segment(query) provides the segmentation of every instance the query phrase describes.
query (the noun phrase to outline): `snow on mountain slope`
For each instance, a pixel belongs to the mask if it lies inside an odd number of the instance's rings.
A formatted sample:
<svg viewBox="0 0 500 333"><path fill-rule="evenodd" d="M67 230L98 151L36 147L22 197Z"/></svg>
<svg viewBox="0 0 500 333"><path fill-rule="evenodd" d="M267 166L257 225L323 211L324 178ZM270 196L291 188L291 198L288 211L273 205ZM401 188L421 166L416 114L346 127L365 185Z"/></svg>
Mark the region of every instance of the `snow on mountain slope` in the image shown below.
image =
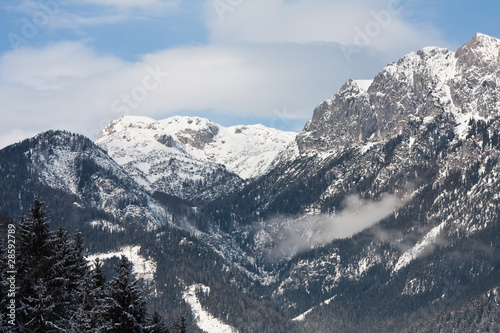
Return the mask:
<svg viewBox="0 0 500 333"><path fill-rule="evenodd" d="M86 257L89 264L93 264L94 261L97 257L101 260L109 259L114 257L119 258L123 255L125 255L132 265L132 272L137 278L141 278L150 282L154 281L154 276L156 272L156 267L157 265L155 261L151 259L147 259L142 255L140 254L141 246L125 246L116 251L105 253L92 254Z"/></svg>
<svg viewBox="0 0 500 333"><path fill-rule="evenodd" d="M162 150L172 154L181 154L200 161L206 161L226 166L227 170L238 174L241 178L246 179L258 177L266 171L277 154L286 148L288 144L294 140L296 133L277 130L260 125L256 125L224 127L202 118L177 116L158 121L145 117L125 116L113 122L101 132L97 140L98 144L107 148L109 153L116 155L116 159L122 164L132 161L137 157L137 153L147 154ZM121 149L130 149L132 144L139 149L130 151L135 154L127 158L120 153Z"/></svg>
<svg viewBox="0 0 500 333"><path fill-rule="evenodd" d="M242 179L248 179L258 177L267 171L278 154L286 148L295 139L295 133L276 130L259 125L224 127L202 118L177 116L157 121L147 117L125 116L109 124L100 134L96 143L102 147L140 183L151 191L160 191L188 199L206 192L205 197L216 197L221 193L225 195L242 183Z"/></svg>
<svg viewBox="0 0 500 333"><path fill-rule="evenodd" d="M402 268L408 265L411 261L415 259L430 245L432 246L436 241L436 240L443 228L446 223L447 222L443 222L443 223L435 227L425 235L425 237L409 250L404 253L398 260L393 269L393 273L397 272Z"/></svg>
<svg viewBox="0 0 500 333"><path fill-rule="evenodd" d="M209 160L226 166L228 170L234 172L244 179L255 178L265 173L270 167L272 162L280 152L284 150L294 139L297 133L291 132L286 132L266 127L262 125L252 125L244 126L240 125L226 128L219 126L219 134L216 139L205 147L205 154Z"/></svg>
<svg viewBox="0 0 500 333"><path fill-rule="evenodd" d="M92 207L108 214L109 223L117 223L116 227L122 227L124 223L138 223L148 228L153 229L170 221L170 215L166 209L158 204L146 191L129 176L125 170L90 140L82 136L61 131L48 131L14 145L10 146L3 150L3 154L23 154L22 165L12 166L1 171L8 177L25 178L29 181L36 179L41 183L53 189L59 190L75 197L74 205L80 207ZM84 222L91 223L95 221L90 220Z"/></svg>
<svg viewBox="0 0 500 333"><path fill-rule="evenodd" d="M411 117L422 119L435 116L443 111L449 112L459 123L463 114L485 117L497 115L500 108L500 95L497 88L500 83L500 40L481 34L477 34L455 52L439 47L427 47L417 52L413 52L403 57L398 61L387 66L370 82L365 80L349 80L336 95L317 106L311 119L296 139L300 152L310 151L339 150L366 141L377 142L386 140L398 134Z"/></svg>
<svg viewBox="0 0 500 333"><path fill-rule="evenodd" d="M199 290L204 293L209 294L210 292L210 288L200 284L194 284L185 291L183 295L184 300L191 306L192 312L195 319L196 325L203 331L209 333L237 333L238 331L232 327L224 323L210 314L207 310L203 308L196 294L198 289Z"/></svg>

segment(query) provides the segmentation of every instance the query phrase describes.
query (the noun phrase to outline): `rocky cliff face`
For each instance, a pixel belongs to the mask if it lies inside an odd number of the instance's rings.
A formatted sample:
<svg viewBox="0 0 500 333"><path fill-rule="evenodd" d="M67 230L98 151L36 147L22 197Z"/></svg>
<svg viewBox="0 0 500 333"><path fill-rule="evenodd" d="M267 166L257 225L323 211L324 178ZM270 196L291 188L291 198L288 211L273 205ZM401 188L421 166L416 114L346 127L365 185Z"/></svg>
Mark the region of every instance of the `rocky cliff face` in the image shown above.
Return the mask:
<svg viewBox="0 0 500 333"><path fill-rule="evenodd" d="M92 241L110 244L100 252L117 251L125 245L141 246L144 257L152 256L157 264L153 301L162 310L175 299L181 304L186 300L196 312L200 308L242 332L330 332L333 326L338 332L459 332L498 331L500 274L500 143L499 64L500 40L479 34L455 52L433 47L410 54L383 69L373 80L349 80L334 97L317 106L312 119L293 143L293 134L273 131L259 126L238 126L225 128L200 118L175 117L160 121L141 117L126 117L109 124L97 141L102 150L88 140L68 133L50 132L0 151L1 211L17 211L18 195L39 190L58 194L46 201L62 207L57 215L63 223L76 217L86 224L97 216L108 216L123 229L113 235L103 228ZM169 196L157 196L163 206L150 197L154 190L198 200L195 205ZM164 217L170 223L153 231L149 224ZM138 220L143 232L127 233L132 222Z"/></svg>
<svg viewBox="0 0 500 333"><path fill-rule="evenodd" d="M334 97L320 104L314 111L313 118L298 136L296 141L301 152L312 150L340 150L353 144L364 142L374 142L386 140L398 134L408 122L414 118L424 119L445 111L451 113L459 123L463 114L474 114L486 117L498 114L500 103L497 87L499 82L500 46L499 40L482 34L477 34L454 53L448 50L434 47L429 47L403 57L398 62L388 65L371 81L349 80Z"/></svg>
<svg viewBox="0 0 500 333"><path fill-rule="evenodd" d="M472 39L459 48L455 54L457 75L455 77L451 86L451 93L454 106L463 113L476 112L484 117L497 114L499 113L500 105L500 93L498 89L500 74L500 40L481 34L476 34Z"/></svg>

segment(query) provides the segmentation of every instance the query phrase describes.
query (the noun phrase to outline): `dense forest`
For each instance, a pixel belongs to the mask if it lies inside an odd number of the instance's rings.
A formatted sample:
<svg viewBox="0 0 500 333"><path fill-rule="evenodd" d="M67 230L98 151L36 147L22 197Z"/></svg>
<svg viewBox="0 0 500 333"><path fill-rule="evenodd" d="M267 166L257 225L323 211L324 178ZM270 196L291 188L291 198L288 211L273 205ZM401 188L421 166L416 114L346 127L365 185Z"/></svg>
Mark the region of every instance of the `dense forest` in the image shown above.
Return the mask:
<svg viewBox="0 0 500 333"><path fill-rule="evenodd" d="M114 268L114 277L107 279L102 262L97 258L90 266L84 255L84 243L80 233L70 236L64 228L60 227L55 231L50 228L49 212L45 210L43 201L35 197L29 216L21 216L18 225L5 218L1 219L2 238L0 246L1 266L0 283L1 309L0 332L122 332L180 333L187 332L187 321L183 318L169 326L158 312L148 313L148 302L146 294L131 272L131 264L126 257L122 256Z"/></svg>

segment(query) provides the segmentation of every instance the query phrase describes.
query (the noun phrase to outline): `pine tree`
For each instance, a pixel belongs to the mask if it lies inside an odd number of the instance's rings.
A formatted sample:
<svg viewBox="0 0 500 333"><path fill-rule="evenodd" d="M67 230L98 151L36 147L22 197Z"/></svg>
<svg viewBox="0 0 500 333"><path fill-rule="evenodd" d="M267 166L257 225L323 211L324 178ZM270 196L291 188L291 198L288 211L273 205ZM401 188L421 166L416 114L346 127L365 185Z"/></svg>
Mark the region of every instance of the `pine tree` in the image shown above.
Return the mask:
<svg viewBox="0 0 500 333"><path fill-rule="evenodd" d="M103 331L102 327L105 322L106 314L105 300L106 296L106 278L102 266L102 262L97 258L95 259L93 269L87 270L86 274L82 277L81 285L81 289L77 297L77 301L80 307L77 317L76 315L78 331L81 332L96 332Z"/></svg>
<svg viewBox="0 0 500 333"><path fill-rule="evenodd" d="M17 317L20 331L47 332L61 332L73 330L74 317L79 308L75 298L78 293L80 283L85 270L80 241L74 241L69 240L67 233L63 228L59 228L57 232L50 232L49 214L45 211L43 202L36 197L30 212L30 217L25 219L22 215L18 233L19 247L18 257L19 295L19 317Z"/></svg>
<svg viewBox="0 0 500 333"><path fill-rule="evenodd" d="M67 233L63 228L59 228L54 238L53 243L52 269L48 275L47 282L50 294L54 300L55 311L58 316L59 326L70 328L75 331L75 318L79 312L81 305L78 301L82 292L82 282L89 269L86 261L83 255L83 241L80 234L77 234L73 240L69 239Z"/></svg>
<svg viewBox="0 0 500 333"><path fill-rule="evenodd" d="M107 302L109 323L107 329L109 332L132 333L145 331L145 323L147 308L147 304L138 285L138 281L133 279L131 272L131 265L126 256L122 255L119 264L115 266L115 270L118 275L108 285L108 298Z"/></svg>
<svg viewBox="0 0 500 333"><path fill-rule="evenodd" d="M68 275L68 288L71 294L72 308L71 320L70 323L73 331L84 332L80 329L81 319L81 310L83 306L81 301L84 290L85 277L90 274L90 270L88 263L83 254L83 240L80 233L77 233L74 238L69 244L70 251L68 256L66 259L66 264L67 268L66 272Z"/></svg>
<svg viewBox="0 0 500 333"><path fill-rule="evenodd" d="M33 286L33 294L31 294L26 298L27 310L28 313L27 320L24 325L28 330L28 332L59 332L64 331L63 327L58 326L54 317L55 313L55 302L53 298L47 290L46 282L42 279L38 279Z"/></svg>
<svg viewBox="0 0 500 333"><path fill-rule="evenodd" d="M74 238L71 244L72 251L69 259L70 267L69 271L71 275L70 286L71 290L80 291L81 287L81 283L89 271L88 263L83 254L84 250L83 244L84 244L81 233L77 233Z"/></svg>
<svg viewBox="0 0 500 333"><path fill-rule="evenodd" d="M187 325L185 317L182 317L181 319L181 323L175 322L173 325L173 333L187 333Z"/></svg>
<svg viewBox="0 0 500 333"><path fill-rule="evenodd" d="M170 332L167 326L164 321L164 319L156 310L152 315L148 322L148 326L147 327L146 332L151 333L170 333Z"/></svg>
<svg viewBox="0 0 500 333"><path fill-rule="evenodd" d="M17 262L18 266L19 295L18 316L16 316L19 331L47 332L53 330L51 308L53 301L48 294L46 282L47 276L51 269L51 263L53 254L54 235L49 232L49 220L47 212L43 209L44 203L35 196L34 204L31 208L30 217L26 219L22 214L19 226L18 235L19 246Z"/></svg>
<svg viewBox="0 0 500 333"><path fill-rule="evenodd" d="M69 319L76 313L76 303L73 298L75 290L74 284L78 277L73 275L74 270L72 257L73 253L67 233L61 226L51 239L53 252L51 258L48 259L50 263L50 271L46 273L45 283L47 287L47 292L51 297L53 302L52 306L55 313L54 320L59 327L70 327Z"/></svg>

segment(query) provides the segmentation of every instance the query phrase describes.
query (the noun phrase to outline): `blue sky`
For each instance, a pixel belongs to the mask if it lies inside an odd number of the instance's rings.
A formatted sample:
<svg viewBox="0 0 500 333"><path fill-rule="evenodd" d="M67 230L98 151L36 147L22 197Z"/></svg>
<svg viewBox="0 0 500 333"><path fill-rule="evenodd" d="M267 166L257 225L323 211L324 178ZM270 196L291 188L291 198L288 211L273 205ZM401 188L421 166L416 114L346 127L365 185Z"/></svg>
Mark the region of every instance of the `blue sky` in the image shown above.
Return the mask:
<svg viewBox="0 0 500 333"><path fill-rule="evenodd" d="M341 0L72 0L0 0L0 148L48 129L64 129L83 134L95 139L102 128L110 121L126 114L147 116L158 119L178 114L205 117L224 125L260 123L285 130L300 131L318 103L334 95L348 78L370 79L387 64L407 53L428 46L439 46L455 50L478 31L500 39L498 19L500 4L497 0L468 1L420 0Z"/></svg>

